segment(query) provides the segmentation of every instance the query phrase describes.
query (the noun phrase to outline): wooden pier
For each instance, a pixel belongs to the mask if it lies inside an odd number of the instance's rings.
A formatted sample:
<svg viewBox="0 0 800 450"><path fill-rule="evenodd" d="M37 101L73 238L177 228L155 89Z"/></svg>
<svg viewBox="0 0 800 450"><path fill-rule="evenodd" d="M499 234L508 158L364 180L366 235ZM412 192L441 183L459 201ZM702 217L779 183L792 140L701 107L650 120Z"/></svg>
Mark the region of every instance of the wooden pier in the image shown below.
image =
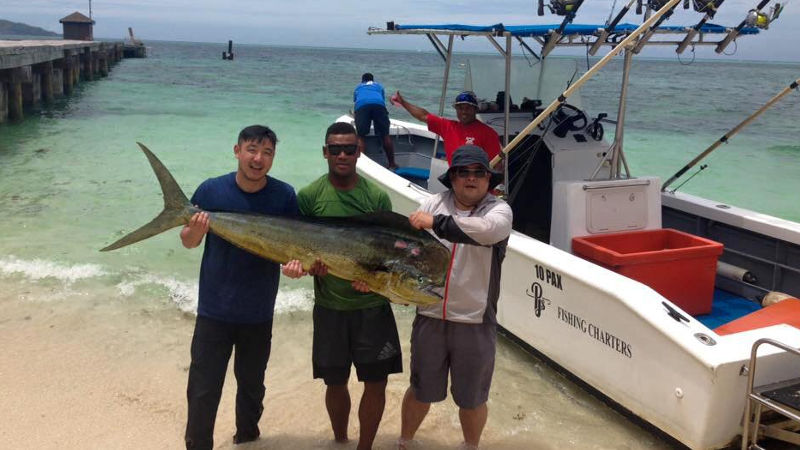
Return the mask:
<svg viewBox="0 0 800 450"><path fill-rule="evenodd" d="M54 98L71 94L75 85L82 81L91 81L108 75L109 67L123 58L123 43L88 41L62 40L24 40L18 41L0 40L0 123L8 121L18 121L24 119L24 109L38 105L42 102L51 102Z"/></svg>

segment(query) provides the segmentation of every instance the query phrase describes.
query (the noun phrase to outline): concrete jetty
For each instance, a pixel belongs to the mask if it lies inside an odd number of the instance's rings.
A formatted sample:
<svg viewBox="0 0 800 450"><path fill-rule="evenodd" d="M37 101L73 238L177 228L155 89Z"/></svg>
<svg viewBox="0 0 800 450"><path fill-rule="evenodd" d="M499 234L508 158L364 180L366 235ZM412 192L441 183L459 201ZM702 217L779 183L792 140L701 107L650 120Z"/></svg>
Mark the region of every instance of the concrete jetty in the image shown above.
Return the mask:
<svg viewBox="0 0 800 450"><path fill-rule="evenodd" d="M88 81L107 76L111 65L123 58L123 43L68 40L0 40L0 123L24 119L24 109L45 102L49 102L59 96L71 94L75 85L81 81Z"/></svg>

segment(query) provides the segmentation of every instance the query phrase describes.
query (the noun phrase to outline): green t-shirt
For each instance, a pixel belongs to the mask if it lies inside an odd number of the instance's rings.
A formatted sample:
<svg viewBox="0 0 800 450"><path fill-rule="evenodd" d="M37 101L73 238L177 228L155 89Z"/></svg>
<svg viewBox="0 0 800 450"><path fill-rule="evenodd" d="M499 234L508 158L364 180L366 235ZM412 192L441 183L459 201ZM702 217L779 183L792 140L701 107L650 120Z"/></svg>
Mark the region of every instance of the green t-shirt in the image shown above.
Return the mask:
<svg viewBox="0 0 800 450"><path fill-rule="evenodd" d="M361 176L355 187L348 191L339 191L330 183L327 173L299 191L297 195L298 206L301 213L306 216L325 217L341 217L358 215L378 211L391 211L391 202L387 193ZM352 288L351 281L342 279L329 274L324 277L317 276L314 281L315 297L315 302L324 307L336 310L353 310L369 308L378 306L388 301L385 297L373 292L361 293Z"/></svg>

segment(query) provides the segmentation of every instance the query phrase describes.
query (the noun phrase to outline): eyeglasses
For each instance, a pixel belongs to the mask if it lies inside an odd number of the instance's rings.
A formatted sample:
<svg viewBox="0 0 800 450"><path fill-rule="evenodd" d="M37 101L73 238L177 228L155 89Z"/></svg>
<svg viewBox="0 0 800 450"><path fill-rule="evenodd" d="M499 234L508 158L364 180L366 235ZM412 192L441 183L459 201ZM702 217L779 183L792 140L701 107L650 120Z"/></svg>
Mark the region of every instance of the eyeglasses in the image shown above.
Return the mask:
<svg viewBox="0 0 800 450"><path fill-rule="evenodd" d="M473 169L461 168L457 168L455 171L458 177L463 178L473 177L478 179L485 178L489 175L489 171L483 168Z"/></svg>
<svg viewBox="0 0 800 450"><path fill-rule="evenodd" d="M357 152L358 148L358 144L344 144L340 145L334 144L326 145L327 150L330 155L334 156L338 156L342 152L349 156L353 155Z"/></svg>

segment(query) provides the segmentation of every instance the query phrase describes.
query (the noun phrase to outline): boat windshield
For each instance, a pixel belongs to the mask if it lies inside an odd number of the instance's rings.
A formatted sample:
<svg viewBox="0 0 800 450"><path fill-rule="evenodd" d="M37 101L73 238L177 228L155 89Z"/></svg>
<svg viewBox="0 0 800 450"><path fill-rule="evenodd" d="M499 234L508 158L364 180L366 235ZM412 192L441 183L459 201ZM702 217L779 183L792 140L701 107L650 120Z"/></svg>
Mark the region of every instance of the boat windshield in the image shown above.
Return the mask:
<svg viewBox="0 0 800 450"><path fill-rule="evenodd" d="M554 100L566 90L570 81L579 78L580 72L573 78L576 70L580 71L578 61L572 58L549 57L544 61L531 66L524 59L516 58L511 62L510 91L512 105L519 106L523 104L525 100L541 100L545 105ZM497 112L503 112L500 98L505 88L505 61L500 58L467 60L465 84L465 89L473 91L481 103L481 112L488 112L495 107L491 103L500 103L500 108ZM569 97L569 103L579 108L583 107L579 92L577 92Z"/></svg>

